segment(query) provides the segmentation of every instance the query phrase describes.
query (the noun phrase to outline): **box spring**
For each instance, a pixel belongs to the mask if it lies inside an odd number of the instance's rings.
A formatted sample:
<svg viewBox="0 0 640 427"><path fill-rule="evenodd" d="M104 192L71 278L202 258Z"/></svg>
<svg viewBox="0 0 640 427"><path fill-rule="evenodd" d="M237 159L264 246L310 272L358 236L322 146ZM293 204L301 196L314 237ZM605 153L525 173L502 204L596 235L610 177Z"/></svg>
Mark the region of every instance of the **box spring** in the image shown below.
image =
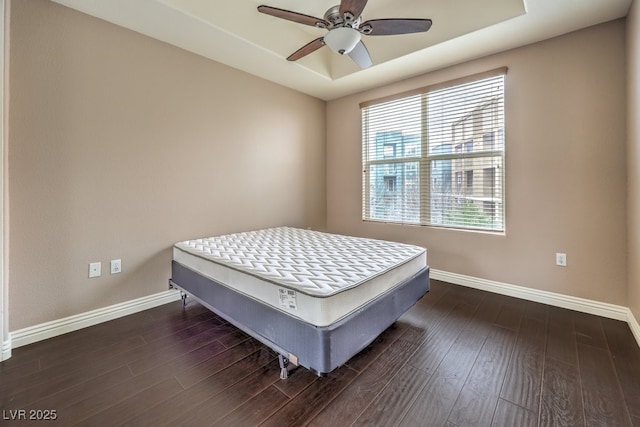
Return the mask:
<svg viewBox="0 0 640 427"><path fill-rule="evenodd" d="M343 364L369 344L382 332L391 325L429 290L429 267L427 266L389 291L378 296L348 315L327 326L316 326L229 288L216 280L206 277L174 260L172 264L172 284L193 297L205 306L226 320L280 354L297 360L297 364L301 365L319 375L330 372Z"/></svg>

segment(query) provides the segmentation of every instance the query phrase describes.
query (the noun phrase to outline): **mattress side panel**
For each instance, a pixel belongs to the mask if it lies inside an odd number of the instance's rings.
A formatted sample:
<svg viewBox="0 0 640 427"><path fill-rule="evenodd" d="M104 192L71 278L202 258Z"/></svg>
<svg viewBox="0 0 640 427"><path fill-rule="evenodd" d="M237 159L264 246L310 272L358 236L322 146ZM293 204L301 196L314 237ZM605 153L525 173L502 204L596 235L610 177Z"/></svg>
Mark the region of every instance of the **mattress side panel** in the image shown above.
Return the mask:
<svg viewBox="0 0 640 427"><path fill-rule="evenodd" d="M303 293L295 287L286 287L295 292L289 301L293 300L293 304L284 304L281 295L285 289L279 285L269 281L265 281L257 277L181 250L174 247L174 260L197 272L249 297L257 300L285 313L317 326L326 326L333 323L357 310L371 300L389 291L427 266L425 252L407 262L387 271L356 287L325 297L320 297Z"/></svg>

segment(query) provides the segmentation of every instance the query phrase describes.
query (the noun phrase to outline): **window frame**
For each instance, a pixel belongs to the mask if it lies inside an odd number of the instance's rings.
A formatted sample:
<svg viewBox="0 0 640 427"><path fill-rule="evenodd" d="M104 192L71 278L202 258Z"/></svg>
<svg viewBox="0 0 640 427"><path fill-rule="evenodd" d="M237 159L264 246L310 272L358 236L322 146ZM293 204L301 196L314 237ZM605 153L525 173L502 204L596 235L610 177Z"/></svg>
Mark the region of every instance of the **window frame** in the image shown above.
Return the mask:
<svg viewBox="0 0 640 427"><path fill-rule="evenodd" d="M464 77L361 103L362 123L362 220L366 222L393 223L404 225L413 225L469 231L476 231L494 234L506 234L506 161L506 83L507 67L497 69ZM441 224L433 223L431 202L433 177L431 175L431 166L433 161L462 161L479 158L499 158L502 170L496 178L495 166L481 165L479 170L482 175L487 167L494 167L494 180L500 180L501 195L499 201L491 200L494 214L497 208L497 203L501 203L501 227L464 226L459 224ZM496 130L483 133L480 150L475 149L472 142L469 150L470 140L451 141L452 150L448 153L430 153L428 126L429 121L427 99L430 92L480 81L497 76L504 76L500 103L501 120L502 127L497 130L503 134L498 135ZM368 107L374 106L397 100L405 100L416 95L420 97L421 119L421 152L419 156L388 158L385 155L371 161L367 152L370 147L369 126ZM408 165L414 163L418 163L418 180L420 199L418 221L382 219L372 218L371 187L370 178L374 167L383 165L402 164ZM462 177L462 187L465 191L469 186L467 170L461 169ZM458 184L457 177L452 173L451 180L451 194L455 199L454 189ZM479 200L483 203L480 209L484 213L487 201ZM452 148L458 143L462 146L460 151ZM484 149L489 141L491 145L489 150ZM481 176L482 185L484 188L484 176ZM406 216L406 210L401 213ZM491 137L487 138L488 133Z"/></svg>

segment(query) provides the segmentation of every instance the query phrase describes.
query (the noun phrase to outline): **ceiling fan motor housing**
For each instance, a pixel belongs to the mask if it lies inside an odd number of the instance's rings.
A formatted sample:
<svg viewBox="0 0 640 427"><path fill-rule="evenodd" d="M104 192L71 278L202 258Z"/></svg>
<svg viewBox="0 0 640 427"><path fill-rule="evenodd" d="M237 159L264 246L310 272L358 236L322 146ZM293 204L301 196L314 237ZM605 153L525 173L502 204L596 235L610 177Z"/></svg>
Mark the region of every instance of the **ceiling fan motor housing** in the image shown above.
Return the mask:
<svg viewBox="0 0 640 427"><path fill-rule="evenodd" d="M339 8L341 6L337 5L329 9L328 9L324 16L325 21L330 23L329 29L344 27L358 29L361 22L361 17L356 17L350 12L345 12L344 14L340 14Z"/></svg>

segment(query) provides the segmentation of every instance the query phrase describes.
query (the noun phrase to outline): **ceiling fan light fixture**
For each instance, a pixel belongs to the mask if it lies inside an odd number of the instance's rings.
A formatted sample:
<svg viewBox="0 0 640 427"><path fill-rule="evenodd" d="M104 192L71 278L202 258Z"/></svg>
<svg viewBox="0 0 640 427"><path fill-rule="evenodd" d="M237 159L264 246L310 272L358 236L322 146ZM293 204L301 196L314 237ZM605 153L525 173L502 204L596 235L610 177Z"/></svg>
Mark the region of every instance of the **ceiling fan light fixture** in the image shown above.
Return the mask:
<svg viewBox="0 0 640 427"><path fill-rule="evenodd" d="M356 45L361 41L361 34L355 29L347 27L340 27L330 30L324 37L324 41L334 52L341 54L347 54L353 50Z"/></svg>

